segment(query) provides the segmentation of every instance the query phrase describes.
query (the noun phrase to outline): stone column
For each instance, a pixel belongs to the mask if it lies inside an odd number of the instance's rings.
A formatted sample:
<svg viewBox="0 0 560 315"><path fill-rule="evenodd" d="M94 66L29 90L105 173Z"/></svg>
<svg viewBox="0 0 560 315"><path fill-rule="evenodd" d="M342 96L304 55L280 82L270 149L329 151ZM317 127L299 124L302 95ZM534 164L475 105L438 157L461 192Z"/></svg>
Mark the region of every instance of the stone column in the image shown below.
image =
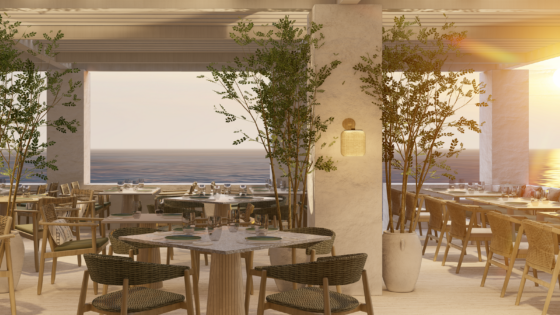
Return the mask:
<svg viewBox="0 0 560 315"><path fill-rule="evenodd" d="M529 70L493 70L480 73L480 81L486 83L486 94L479 97L485 102L490 94L494 100L489 106L480 108L480 122L484 122L480 136L480 180L493 185L506 184L528 184L529 176Z"/></svg>
<svg viewBox="0 0 560 315"><path fill-rule="evenodd" d="M47 149L47 156L49 160L53 159L57 160L56 164L58 171L48 170L47 174L48 178L48 182L57 182L60 184L70 183L73 181L79 181L81 186L90 181L90 86L89 75L87 71L80 71L82 72L65 75L61 93L67 90L68 80L77 81L82 81L82 87L75 90L75 93L80 100L76 102L76 107L68 107L61 105L68 100L63 99L54 107L48 112L47 117L50 122L62 117L68 120L76 119L81 124L77 128L77 133L62 133L51 127L47 127L47 134L49 142L54 140L55 144ZM50 105L54 100L54 96L48 93L47 101Z"/></svg>
<svg viewBox="0 0 560 315"><path fill-rule="evenodd" d="M321 32L325 35L324 46L313 52L313 65L318 68L338 58L342 63L323 84L324 93L320 93L318 99L319 104L315 109L322 118L335 117L334 122L323 135L321 141L329 142L335 137L339 138L335 145L321 149L317 147L315 155L332 156L339 170L327 173L320 171L313 172L314 181L310 197L311 203L309 224L334 230L337 234L335 244L337 255L356 253L368 253L366 267L372 294L380 295L382 291L381 261L382 206L381 113L373 103L373 99L360 91L360 75L351 68L361 61L360 56L376 53L382 44L382 9L380 5L314 5L309 19L324 26ZM357 129L364 129L366 140L366 156L346 157L342 156L340 138L343 130L342 121L347 118L355 119ZM362 282L343 288L344 293L350 294L363 295Z"/></svg>

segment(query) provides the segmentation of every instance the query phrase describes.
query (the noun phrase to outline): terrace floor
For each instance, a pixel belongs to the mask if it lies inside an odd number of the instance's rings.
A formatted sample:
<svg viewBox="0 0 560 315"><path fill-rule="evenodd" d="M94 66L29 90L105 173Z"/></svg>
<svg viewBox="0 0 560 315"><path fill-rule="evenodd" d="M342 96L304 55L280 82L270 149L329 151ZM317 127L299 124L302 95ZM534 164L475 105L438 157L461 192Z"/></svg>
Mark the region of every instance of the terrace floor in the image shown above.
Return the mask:
<svg viewBox="0 0 560 315"><path fill-rule="evenodd" d="M483 262L478 262L476 255L476 247L469 248L468 254L465 258L460 274L454 274L460 251L450 249L447 266L441 266L442 250L437 263L432 261L436 243L429 245L423 260L421 272L415 292L402 294L383 291L383 296L373 296L374 311L376 315L421 314L495 314L522 315L541 314L547 290L542 286L536 287L528 280L520 306L514 306L517 291L519 287L520 277L514 274L510 281L507 293L503 299L499 297L505 271L497 268L491 268L485 287L479 287L485 264L485 254L483 250ZM33 262L32 241L24 240L26 248L25 265L16 293L18 315L53 314L57 315L76 314L83 272L86 266L78 267L76 257L67 257L58 260L56 284L50 285L50 277L51 261L47 262L42 296L36 295L38 273L34 272ZM202 265L200 287L201 313L205 315L208 287L209 267ZM184 283L180 278L164 282L165 290L184 294ZM176 250L173 264L190 265L190 253L186 250ZM560 314L560 290L557 286L548 314ZM0 293L0 315L9 314L9 295ZM255 252L255 266L269 264L267 250ZM256 314L257 300L255 294L251 299L249 314ZM267 295L278 291L274 283L271 279L267 287ZM93 288L90 281L87 299L89 303L94 297ZM522 269L525 261L519 260L514 267ZM550 276L539 272L539 277L550 281ZM186 314L182 309L168 314ZM277 314L270 310L264 314ZM115 285L110 290L119 290ZM364 297L356 297L362 301ZM163 258L166 251L162 250Z"/></svg>

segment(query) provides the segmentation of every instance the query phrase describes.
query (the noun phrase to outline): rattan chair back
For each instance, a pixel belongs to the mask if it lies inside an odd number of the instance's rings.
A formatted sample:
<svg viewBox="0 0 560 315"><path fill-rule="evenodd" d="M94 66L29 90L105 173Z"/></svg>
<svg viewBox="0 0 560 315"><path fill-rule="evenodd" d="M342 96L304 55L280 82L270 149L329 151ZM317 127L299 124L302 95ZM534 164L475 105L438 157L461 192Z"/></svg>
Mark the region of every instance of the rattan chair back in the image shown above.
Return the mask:
<svg viewBox="0 0 560 315"><path fill-rule="evenodd" d="M72 187L72 189L80 189L80 185L78 181L73 182L71 183Z"/></svg>
<svg viewBox="0 0 560 315"><path fill-rule="evenodd" d="M402 192L399 190L395 189L391 189L391 199L392 211L392 215L396 215L399 216L400 214L401 208L401 204Z"/></svg>
<svg viewBox="0 0 560 315"><path fill-rule="evenodd" d="M252 204L250 202L247 206L245 213L243 214L243 218L244 222L250 222L251 215L252 215L255 208L256 207Z"/></svg>
<svg viewBox="0 0 560 315"><path fill-rule="evenodd" d="M9 234L11 229L11 222L12 218L8 216L4 216L0 215L0 236ZM0 242L0 254L2 253L3 245L4 245L1 239ZM0 257L0 263L2 259L2 258L1 254Z"/></svg>
<svg viewBox="0 0 560 315"><path fill-rule="evenodd" d="M337 234L333 231L325 228L313 227L304 227L302 228L297 228L285 230L285 232L297 233L306 234L326 236L330 236L332 238L329 240L322 241L315 243L300 244L298 245L286 246L286 248L299 248L306 249L306 254L310 256L313 249L317 255L322 255L331 253L332 248Z"/></svg>
<svg viewBox="0 0 560 315"><path fill-rule="evenodd" d="M61 191L63 195L70 195L71 193L69 186L69 184L63 184L59 187L61 187Z"/></svg>
<svg viewBox="0 0 560 315"><path fill-rule="evenodd" d="M451 227L450 232L453 237L462 239L466 236L467 232L467 222L466 224L467 214L466 216L467 209L462 205L458 203L449 201L447 203L447 210L451 219Z"/></svg>
<svg viewBox="0 0 560 315"><path fill-rule="evenodd" d="M406 196L405 211L405 216L406 220L411 220L412 216L412 213L417 210L418 206L418 202L419 202L422 195L420 193L416 204L415 204L414 200L416 196L416 193L412 192L407 192Z"/></svg>
<svg viewBox="0 0 560 315"><path fill-rule="evenodd" d="M185 219L190 219L190 213L195 213L196 216L200 217L202 211L198 210L198 211L194 208L200 208L204 209L204 204L196 202L183 202L169 199L165 199L164 206L164 210L163 208L164 213L182 213Z"/></svg>
<svg viewBox="0 0 560 315"><path fill-rule="evenodd" d="M315 262L304 263L289 265L259 267L258 269L267 270L267 277L278 279L301 284L312 285L323 285L323 278L327 278L329 285L346 285L354 283L360 280L367 258L367 254L363 253L320 258Z"/></svg>
<svg viewBox="0 0 560 315"><path fill-rule="evenodd" d="M140 243L135 242L125 241L119 240L119 237L124 236L137 235L153 233L159 231L156 229L141 227L128 227L126 228L121 228L113 230L110 234L109 237L114 253L128 255L130 250L133 250L135 255L139 254L138 253L138 249L143 248L157 248L161 246L159 246Z"/></svg>
<svg viewBox="0 0 560 315"><path fill-rule="evenodd" d="M492 239L490 245L490 250L494 253L502 256L507 257L512 254L513 248L514 236L515 232L512 226L513 221L512 221L510 216L502 214L498 212L488 212L487 216L492 232Z"/></svg>
<svg viewBox="0 0 560 315"><path fill-rule="evenodd" d="M254 209L252 214L249 216L255 218L256 215L264 215L268 214L270 219L274 218L272 217L276 215L279 220L276 206L271 207L267 208ZM283 220L287 220L289 215L289 206L287 205L283 205L285 206L280 206L281 215L281 219Z"/></svg>
<svg viewBox="0 0 560 315"><path fill-rule="evenodd" d="M47 193L49 196L53 197L57 197L58 195L58 188L59 184L57 183L51 183L49 186Z"/></svg>
<svg viewBox="0 0 560 315"><path fill-rule="evenodd" d="M109 285L122 285L125 278L129 280L129 285L140 285L163 281L184 276L185 270L191 269L187 266L167 265L134 261L128 257L110 256L95 254L83 254L87 267L92 280L100 284Z"/></svg>
<svg viewBox="0 0 560 315"><path fill-rule="evenodd" d="M430 228L438 230L442 230L443 227L446 222L444 224L444 213L445 209L446 201L442 200L442 199L426 195L424 198L424 202L426 209L430 214L430 219L428 222L429 229Z"/></svg>
<svg viewBox="0 0 560 315"><path fill-rule="evenodd" d="M47 185L45 184L46 185L41 185L37 187L37 191L36 194L42 194L46 193Z"/></svg>
<svg viewBox="0 0 560 315"><path fill-rule="evenodd" d="M41 213L42 220L46 222L52 222L58 219L58 216L56 210L56 205L63 205L69 208L76 208L77 197L73 196L71 197L49 198L43 198L39 199L37 207Z"/></svg>
<svg viewBox="0 0 560 315"><path fill-rule="evenodd" d="M552 232L553 228L552 226L538 222L529 220L523 220L522 225L528 241L529 247L526 259L527 264L540 270L552 273L556 263L555 255L558 254L558 239L556 233Z"/></svg>

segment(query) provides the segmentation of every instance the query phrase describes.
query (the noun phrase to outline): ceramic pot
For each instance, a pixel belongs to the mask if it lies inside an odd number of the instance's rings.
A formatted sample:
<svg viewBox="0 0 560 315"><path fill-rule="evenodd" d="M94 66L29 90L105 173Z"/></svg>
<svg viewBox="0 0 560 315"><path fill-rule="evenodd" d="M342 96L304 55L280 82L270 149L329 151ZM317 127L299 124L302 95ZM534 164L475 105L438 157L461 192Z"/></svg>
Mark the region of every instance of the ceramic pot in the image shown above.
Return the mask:
<svg viewBox="0 0 560 315"><path fill-rule="evenodd" d="M292 248L271 248L269 251L271 265L285 265L292 264ZM293 286L291 282L289 282L282 280L274 279L278 289L281 292L293 290ZM306 255L306 249L296 249L296 263L302 263L310 261L310 256ZM304 285L299 284L298 288L304 287Z"/></svg>
<svg viewBox="0 0 560 315"><path fill-rule="evenodd" d="M21 275L24 261L25 251L23 240L18 231L10 232L16 236L10 240L11 254L13 271L14 283L14 288L17 288ZM9 293L8 282L8 278L0 278L0 293ZM0 270L7 270L6 255L4 254L2 261L2 265L0 266Z"/></svg>
<svg viewBox="0 0 560 315"><path fill-rule="evenodd" d="M422 248L420 240L416 233L401 233L397 231L393 233L385 231L382 237L383 252L382 261L382 276L388 291L404 293L413 291L415 287L420 271L422 259Z"/></svg>

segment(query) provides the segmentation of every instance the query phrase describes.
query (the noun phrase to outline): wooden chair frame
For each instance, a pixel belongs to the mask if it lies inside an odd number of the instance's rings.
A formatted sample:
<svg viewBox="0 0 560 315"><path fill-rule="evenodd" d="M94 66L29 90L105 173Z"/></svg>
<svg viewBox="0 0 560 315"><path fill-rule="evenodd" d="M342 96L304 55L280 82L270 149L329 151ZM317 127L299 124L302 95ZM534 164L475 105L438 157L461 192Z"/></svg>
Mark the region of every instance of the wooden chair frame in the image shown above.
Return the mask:
<svg viewBox="0 0 560 315"><path fill-rule="evenodd" d="M40 241L42 235L39 230L38 222L40 221L40 214L37 208L37 204L35 204L34 209L30 210L14 209L18 216L24 216L31 219L31 223L33 226L33 234L30 234L18 229L18 231L23 238L29 239L33 241L34 260L35 272L39 272L39 255L38 257Z"/></svg>
<svg viewBox="0 0 560 315"><path fill-rule="evenodd" d="M12 218L10 217L6 217L5 227L3 232L0 236L0 265L1 265L5 252L6 256L6 262L7 270L0 271L0 278L8 278L8 283L9 293L11 312L12 315L16 315L17 313L15 295L14 281L13 272L13 268L11 254L10 240L16 236L10 233Z"/></svg>
<svg viewBox="0 0 560 315"><path fill-rule="evenodd" d="M459 204L453 201L447 201L447 210L452 221L452 225L449 231L445 254L441 265L444 266L448 255L449 249L452 247L461 251L460 258L456 269L456 273L459 273L468 244L471 241L475 241L477 246L478 254L478 261L482 261L480 246L480 242L484 240L487 256L489 253L489 248L488 243L492 237L491 235L477 235L472 233L474 228L480 228L477 224L477 217L480 213L481 218L482 228L486 228L486 221L485 214L493 210L485 210L477 206ZM453 215L449 213L451 208L455 206L460 206L464 212L471 211L472 213L471 217L468 223L458 223L453 219ZM462 241L462 246L452 244L453 237ZM458 231L462 229L457 224L462 224L466 225L466 231ZM459 232L464 233L464 235L457 234Z"/></svg>
<svg viewBox="0 0 560 315"><path fill-rule="evenodd" d="M426 208L430 213L430 221L428 221L428 229L425 240L423 248L422 255L424 255L426 250L427 246L429 240L433 240L437 242L437 245L433 260L434 262L438 260L437 259L442 242L443 242L444 234L449 233L449 227L447 223L449 219L449 215L446 209L447 201L439 198L428 196L424 196L424 204ZM436 215L432 211L438 211L438 209L428 209L427 205L426 200L432 201L438 204L441 208L442 212L440 216ZM438 220L439 216L441 220ZM439 231L439 237L437 236ZM434 235L431 233L434 232Z"/></svg>
<svg viewBox="0 0 560 315"><path fill-rule="evenodd" d="M265 301L266 295L266 288L267 274L266 270L251 270L251 276L257 276L261 277L260 287L258 301L257 315L264 315L264 310L271 309L281 312L293 315L315 315L318 313L308 312L268 302ZM333 314L342 315L358 312L364 312L370 315L374 315L369 287L366 270L363 270L361 278L362 280L364 291L364 295L366 302L351 310L344 312L335 313ZM329 283L328 278L324 278L323 283L324 305L325 315L331 315L329 288ZM246 314L248 314L247 304L246 306ZM248 295L247 291L246 295Z"/></svg>
<svg viewBox="0 0 560 315"><path fill-rule="evenodd" d="M78 266L81 266L81 255L89 253L93 253L97 254L101 252L105 253L109 240L98 248L96 241L96 227L100 224L102 219L98 218L68 217L62 217L66 220L71 222L73 221L78 223L50 223L42 207L48 204L65 204L72 203L74 207L66 209L60 209L57 211L76 211L75 206L77 202L77 197L72 197L58 198L54 199L50 198L41 199L38 204L42 217L42 219L38 224L43 226L43 236L41 250L41 254L38 283L37 294L41 296L43 282L44 268L46 258L52 258L51 284L54 284L56 276L57 257L78 256ZM54 241L48 226L67 226L77 228L73 233L77 240L80 240L80 227L90 227L92 234L92 248L62 251L55 251L57 245ZM96 295L98 291L98 286L94 282L94 291ZM47 240L52 251L48 252L46 250ZM105 238L105 231L102 226L101 236ZM81 221L93 221L92 223L80 222Z"/></svg>
<svg viewBox="0 0 560 315"><path fill-rule="evenodd" d="M531 238L527 235L529 242L529 251L523 272L521 281L516 300L515 305L519 305L525 285L527 279L548 288L548 292L543 309L542 314L546 315L553 294L556 281L560 282L560 259L556 259L554 255L558 255L559 249L560 225L545 224L529 220L525 220L521 222L523 230L527 231L527 225L540 225L539 227L544 233L549 232L551 235L551 244L552 253L547 253L551 255L552 268L545 267L539 264L533 262L531 258L532 246ZM550 283L543 280L533 277L528 274L529 268L533 268L534 272L537 270L545 272L552 275ZM533 255L533 257L542 255L542 252Z"/></svg>
<svg viewBox="0 0 560 315"><path fill-rule="evenodd" d="M71 196L71 191L69 185L69 184L60 184L61 192L60 196L63 197L67 197Z"/></svg>

